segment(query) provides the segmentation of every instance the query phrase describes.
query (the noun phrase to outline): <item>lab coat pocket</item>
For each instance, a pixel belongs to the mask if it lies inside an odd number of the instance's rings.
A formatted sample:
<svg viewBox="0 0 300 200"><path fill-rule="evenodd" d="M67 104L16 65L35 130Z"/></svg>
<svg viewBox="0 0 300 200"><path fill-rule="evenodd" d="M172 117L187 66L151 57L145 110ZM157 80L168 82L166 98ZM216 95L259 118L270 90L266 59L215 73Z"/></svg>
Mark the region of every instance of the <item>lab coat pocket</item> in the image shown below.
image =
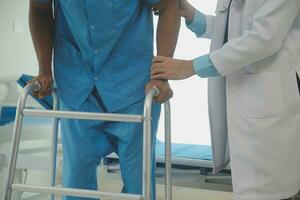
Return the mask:
<svg viewBox="0 0 300 200"><path fill-rule="evenodd" d="M281 76L280 72L267 72L265 73L249 75L245 75L243 85L242 83L243 95L243 106L245 114L252 118L267 118L274 117L278 116L281 112L283 108L283 102Z"/></svg>

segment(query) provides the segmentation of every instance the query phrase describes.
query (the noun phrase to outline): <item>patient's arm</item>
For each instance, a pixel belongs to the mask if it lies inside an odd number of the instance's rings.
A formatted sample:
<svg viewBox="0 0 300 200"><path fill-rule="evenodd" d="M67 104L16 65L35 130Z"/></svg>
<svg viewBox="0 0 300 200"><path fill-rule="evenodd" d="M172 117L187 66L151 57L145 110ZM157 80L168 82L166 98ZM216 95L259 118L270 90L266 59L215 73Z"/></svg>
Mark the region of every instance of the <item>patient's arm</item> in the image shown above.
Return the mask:
<svg viewBox="0 0 300 200"><path fill-rule="evenodd" d="M173 57L174 52L177 44L179 30L180 28L180 14L179 9L178 0L161 0L158 4L154 5L154 9L158 11L159 17L157 31L157 54L160 56L164 56Z"/></svg>
<svg viewBox="0 0 300 200"><path fill-rule="evenodd" d="M159 18L157 30L157 55L164 56L173 57L174 52L177 44L179 30L180 28L180 16L179 9L178 0L162 0L153 6L154 10L158 10ZM151 80L146 87L146 92L154 86L157 86L161 93L156 100L161 103L166 101L172 97L173 93L167 81L159 80Z"/></svg>
<svg viewBox="0 0 300 200"><path fill-rule="evenodd" d="M43 0L31 0L30 2L29 21L30 29L39 65L39 75L37 78L42 85L41 91L35 95L41 98L50 94L53 82L52 77L52 69L51 71L52 58L54 27L52 7L52 1L50 0L47 1Z"/></svg>

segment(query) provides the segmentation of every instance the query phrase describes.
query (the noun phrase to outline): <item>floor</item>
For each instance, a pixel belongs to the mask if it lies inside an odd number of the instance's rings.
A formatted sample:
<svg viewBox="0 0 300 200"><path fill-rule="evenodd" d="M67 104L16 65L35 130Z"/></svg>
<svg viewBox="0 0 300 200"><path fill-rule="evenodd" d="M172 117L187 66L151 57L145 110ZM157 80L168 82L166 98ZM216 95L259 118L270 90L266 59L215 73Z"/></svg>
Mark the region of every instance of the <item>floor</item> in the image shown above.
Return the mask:
<svg viewBox="0 0 300 200"><path fill-rule="evenodd" d="M208 190L197 188L192 188L188 186L173 186L173 200L229 200L233 200L232 192L224 192L218 191ZM107 168L103 167L99 168L99 174L101 174L99 177L99 182L101 179L101 191L110 192L114 192L118 193L122 187L122 183L120 180L120 175L118 171L116 172L107 173ZM163 181L159 178L157 178L157 200L164 200L164 189ZM177 182L177 178L185 182L184 178L190 179L186 173L186 177L178 177L175 171L175 175L173 178L173 185L183 185ZM27 198L23 200L49 200L49 196L37 196L33 198ZM54 200L62 200L59 196ZM57 178L60 179L60 177Z"/></svg>
<svg viewBox="0 0 300 200"><path fill-rule="evenodd" d="M233 194L230 192L219 191L207 190L199 188L185 187L186 186L173 186L173 200L233 200ZM101 173L105 174L98 178L102 178L101 185L101 191L110 192L114 192L118 193L121 190L122 184L118 177L119 176L117 173L114 175ZM157 200L164 200L164 187L162 184L158 184L157 187ZM25 198L22 200L49 200L49 196L43 196L38 196ZM56 196L55 200L61 200L61 198ZM176 185L176 176L175 176L173 181ZM102 200L106 200L108 199L104 199ZM28 195L23 195L26 196Z"/></svg>
<svg viewBox="0 0 300 200"><path fill-rule="evenodd" d="M192 171L188 173L181 173L175 170L172 174L173 174L173 200L233 200L233 195L230 191L231 189L230 185L226 184L205 183L204 185L201 185L201 177ZM120 180L120 175L119 170L110 170L106 167L99 167L99 180L101 180L101 191L110 192L114 192L118 193L122 189L122 184ZM159 175L157 177L157 200L164 200L164 193L163 176ZM49 200L49 196L45 196L39 195L40 196L29 197L28 194L23 195L28 198L23 198L23 200ZM58 169L58 175L57 180L61 180L61 175ZM214 190L204 189L202 188L213 188L219 191ZM61 200L61 197L56 197L55 200ZM160 174L158 169L158 174ZM101 200L106 200L105 198ZM110 172L115 171L117 172Z"/></svg>
<svg viewBox="0 0 300 200"><path fill-rule="evenodd" d="M228 192L219 192L206 190L177 187L173 187L173 200L225 200L232 200L232 193ZM112 182L107 182L102 185L103 186L103 190L111 192L118 192L121 186L120 182L114 181L110 181ZM160 185L157 188L157 200L164 200L164 187ZM25 200L48 200L48 199L47 195L43 197L39 196L38 197L27 199ZM58 198L57 196L56 200L60 200L59 196Z"/></svg>

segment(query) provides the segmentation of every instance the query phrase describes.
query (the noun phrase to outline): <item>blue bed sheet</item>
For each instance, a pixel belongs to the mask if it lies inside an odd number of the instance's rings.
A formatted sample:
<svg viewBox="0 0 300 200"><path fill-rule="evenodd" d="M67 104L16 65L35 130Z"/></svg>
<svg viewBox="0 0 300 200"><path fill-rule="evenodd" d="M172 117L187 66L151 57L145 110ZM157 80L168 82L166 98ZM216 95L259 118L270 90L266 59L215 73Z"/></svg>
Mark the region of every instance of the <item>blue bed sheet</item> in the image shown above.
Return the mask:
<svg viewBox="0 0 300 200"><path fill-rule="evenodd" d="M3 106L5 107L0 107L0 126L2 126L14 124L16 112L16 107L10 106ZM48 118L40 117L41 118L33 117L29 117L27 116L23 118L23 123L27 125L46 125L54 122L52 118Z"/></svg>
<svg viewBox="0 0 300 200"><path fill-rule="evenodd" d="M198 145L186 144L172 143L172 157L187 159L204 160L212 161L212 153L211 146L207 145ZM164 144L163 142L157 141L156 148L156 155L159 156L163 156L165 155Z"/></svg>
<svg viewBox="0 0 300 200"><path fill-rule="evenodd" d="M12 122L13 121L14 121L16 113L16 107L10 106L3 106L5 107L0 107L0 126L2 126Z"/></svg>
<svg viewBox="0 0 300 200"><path fill-rule="evenodd" d="M16 111L16 107L6 106L2 106L4 107L0 107L0 127L2 126L9 125L13 125L15 120ZM33 117L24 117L23 120L23 124L28 125L47 125L53 123L53 119L52 118L48 118L40 117L41 118Z"/></svg>

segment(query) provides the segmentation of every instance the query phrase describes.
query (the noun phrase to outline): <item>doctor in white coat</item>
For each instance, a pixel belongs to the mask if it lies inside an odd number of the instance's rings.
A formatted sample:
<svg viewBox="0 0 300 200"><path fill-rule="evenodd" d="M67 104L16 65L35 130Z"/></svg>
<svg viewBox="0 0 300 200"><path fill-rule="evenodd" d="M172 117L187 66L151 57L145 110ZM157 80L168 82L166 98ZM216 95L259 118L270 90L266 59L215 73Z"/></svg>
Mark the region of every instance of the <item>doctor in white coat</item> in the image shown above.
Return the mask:
<svg viewBox="0 0 300 200"><path fill-rule="evenodd" d="M219 0L216 11L216 16L208 16L196 10L186 0L181 0L182 15L186 18L188 27L199 36L212 39L210 54L199 57L189 61L160 57L154 59L152 69L152 77L156 79L171 79L175 80L184 79L196 74L202 77L209 77L209 109L215 172L219 171L228 165L229 161L228 144L229 144L234 194L236 200L278 200L292 197L300 190L300 83L299 79L300 71L300 0Z"/></svg>

